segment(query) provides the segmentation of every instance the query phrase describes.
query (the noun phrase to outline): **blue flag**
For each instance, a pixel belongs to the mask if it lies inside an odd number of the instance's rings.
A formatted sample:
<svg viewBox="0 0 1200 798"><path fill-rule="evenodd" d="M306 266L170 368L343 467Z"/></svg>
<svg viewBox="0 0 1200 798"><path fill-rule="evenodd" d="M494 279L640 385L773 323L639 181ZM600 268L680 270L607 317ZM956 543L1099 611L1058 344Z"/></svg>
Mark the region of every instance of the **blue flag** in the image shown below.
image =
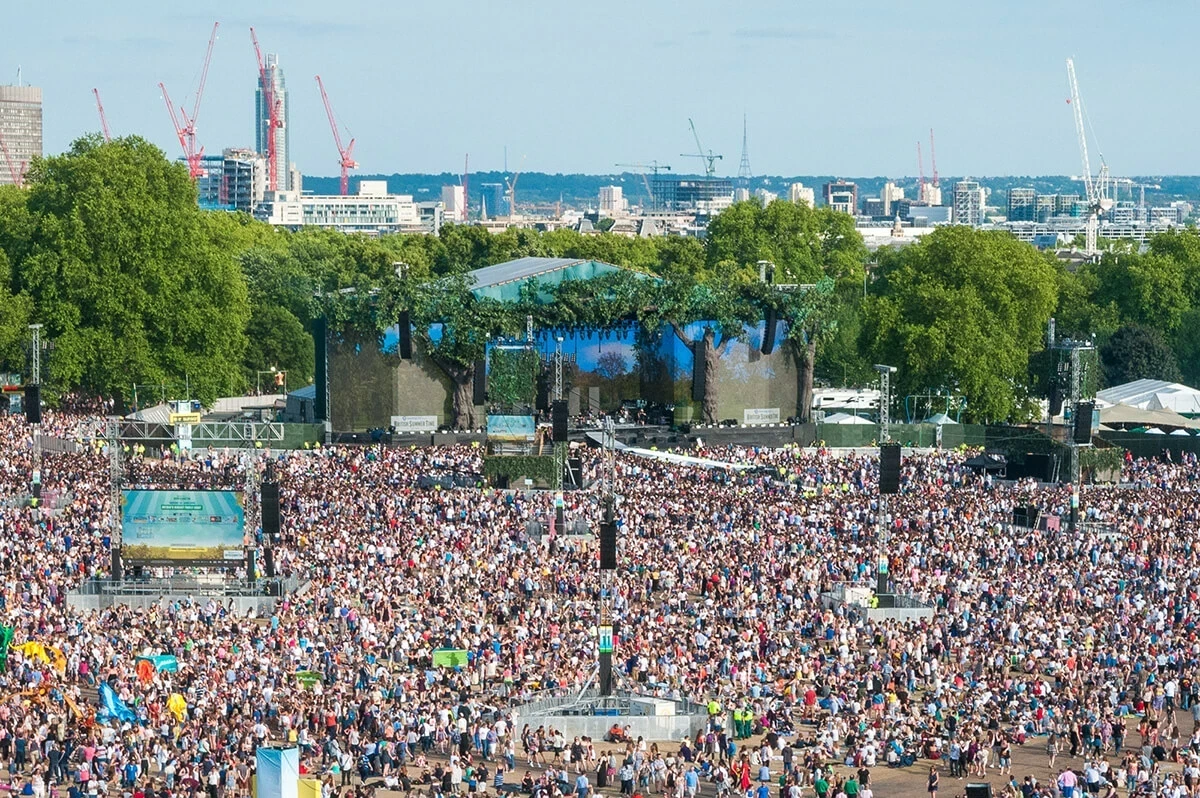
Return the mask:
<svg viewBox="0 0 1200 798"><path fill-rule="evenodd" d="M97 720L104 722L111 720L122 722L137 723L136 713L128 707L117 695L109 684L102 682L99 688L100 707L97 713Z"/></svg>

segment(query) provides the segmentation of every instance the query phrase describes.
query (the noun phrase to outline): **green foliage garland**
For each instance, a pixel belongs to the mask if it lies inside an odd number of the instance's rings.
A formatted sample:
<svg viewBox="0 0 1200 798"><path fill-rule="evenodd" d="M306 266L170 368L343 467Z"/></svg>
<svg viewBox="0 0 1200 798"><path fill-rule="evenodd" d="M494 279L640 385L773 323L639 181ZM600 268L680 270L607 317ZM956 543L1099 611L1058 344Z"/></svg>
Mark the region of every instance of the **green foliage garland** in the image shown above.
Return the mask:
<svg viewBox="0 0 1200 798"><path fill-rule="evenodd" d="M490 403L505 407L511 407L519 405L532 405L535 399L536 387L536 376L539 360L537 353L531 349L508 349L493 347L489 355L488 391Z"/></svg>
<svg viewBox="0 0 1200 798"><path fill-rule="evenodd" d="M501 476L507 477L511 480L526 478L548 486L553 483L555 475L555 459L553 455L493 455L484 457L483 472L489 479Z"/></svg>

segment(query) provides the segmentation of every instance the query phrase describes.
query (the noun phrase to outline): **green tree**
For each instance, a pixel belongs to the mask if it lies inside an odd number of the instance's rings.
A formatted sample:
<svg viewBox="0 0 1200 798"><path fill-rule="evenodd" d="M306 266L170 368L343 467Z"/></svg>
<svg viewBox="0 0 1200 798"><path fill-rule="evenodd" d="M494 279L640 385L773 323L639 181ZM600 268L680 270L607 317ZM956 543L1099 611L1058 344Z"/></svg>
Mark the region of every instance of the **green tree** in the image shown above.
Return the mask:
<svg viewBox="0 0 1200 798"><path fill-rule="evenodd" d="M1186 384L1192 386L1200 386L1200 309L1194 308L1185 313L1181 319L1179 330L1174 341L1174 351L1180 368L1181 380Z"/></svg>
<svg viewBox="0 0 1200 798"><path fill-rule="evenodd" d="M235 257L214 243L214 228L197 207L195 189L182 165L169 162L158 148L134 136L105 144L96 136L77 140L68 153L38 161L31 170L26 202L31 224L15 239L6 240L14 290L33 299L33 317L46 325L44 335L56 344L48 366L50 385L59 388L79 388L102 395L128 397L133 383L165 382L180 396L186 379L195 397L206 401L243 387L242 359L247 344L245 330L249 307L245 282Z"/></svg>
<svg viewBox="0 0 1200 798"><path fill-rule="evenodd" d="M1184 268L1170 256L1152 253L1142 255L1107 256L1094 268L1098 281L1094 299L1100 307L1111 304L1118 308L1124 321L1157 328L1170 335L1177 331L1182 314L1191 306L1184 286Z"/></svg>
<svg viewBox="0 0 1200 798"><path fill-rule="evenodd" d="M1042 347L1045 325L1056 303L1057 284L1053 267L1034 248L1002 233L956 226L941 228L888 258L866 307L861 343L876 361L899 367L894 385L903 393L945 388L966 396L968 418L978 421L1007 419L1027 415L1026 399L1029 355Z"/></svg>
<svg viewBox="0 0 1200 798"><path fill-rule="evenodd" d="M1179 368L1172 350L1162 333L1156 329L1134 324L1127 324L1116 330L1099 351L1102 366L1108 385L1118 385L1139 379L1150 379L1175 381L1180 378Z"/></svg>

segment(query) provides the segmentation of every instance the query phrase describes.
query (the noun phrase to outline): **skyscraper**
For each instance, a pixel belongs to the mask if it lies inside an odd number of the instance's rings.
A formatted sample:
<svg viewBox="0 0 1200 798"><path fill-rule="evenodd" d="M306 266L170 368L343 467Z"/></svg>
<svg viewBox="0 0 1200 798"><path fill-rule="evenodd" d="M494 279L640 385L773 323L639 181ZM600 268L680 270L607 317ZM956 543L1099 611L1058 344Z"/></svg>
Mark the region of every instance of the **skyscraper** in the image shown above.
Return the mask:
<svg viewBox="0 0 1200 798"><path fill-rule="evenodd" d="M272 88L281 126L275 131L275 159L278 190L292 190L294 179L290 170L289 122L290 106L284 73L278 65L278 54L268 53L266 57L266 71L268 79L274 79ZM266 156L267 150L269 113L264 97L264 86L261 76L257 83L255 95L256 137L256 150Z"/></svg>
<svg viewBox="0 0 1200 798"><path fill-rule="evenodd" d="M1036 190L1032 188L1014 188L1009 189L1008 198L1007 221L1012 222L1033 222L1038 221L1037 216L1038 196Z"/></svg>
<svg viewBox="0 0 1200 798"><path fill-rule="evenodd" d="M4 144L4 149L0 149L0 185L14 183L13 173L22 174L28 167L34 156L42 156L43 136L42 95L41 87L0 85L0 139ZM6 148L8 157L3 154Z"/></svg>
<svg viewBox="0 0 1200 798"><path fill-rule="evenodd" d="M984 219L985 191L978 182L970 180L964 180L955 184L954 189L953 220L954 224L976 226L981 225Z"/></svg>

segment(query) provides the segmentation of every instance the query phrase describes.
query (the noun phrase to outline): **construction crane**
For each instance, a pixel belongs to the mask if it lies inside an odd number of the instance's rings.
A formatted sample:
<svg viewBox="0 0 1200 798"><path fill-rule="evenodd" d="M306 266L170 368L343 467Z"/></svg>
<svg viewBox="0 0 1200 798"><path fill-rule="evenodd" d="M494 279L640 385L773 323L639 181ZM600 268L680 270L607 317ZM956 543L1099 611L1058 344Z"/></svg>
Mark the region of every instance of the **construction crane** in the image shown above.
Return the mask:
<svg viewBox="0 0 1200 798"><path fill-rule="evenodd" d="M521 173L519 169L512 177L511 180L507 177L504 178L509 201L509 216L510 220L516 217L515 193L517 182Z"/></svg>
<svg viewBox="0 0 1200 798"><path fill-rule="evenodd" d="M1084 111L1078 87L1073 59L1066 59L1069 84L1070 97L1067 101L1072 107L1083 167L1083 179L1088 209L1088 215L1085 228L1085 242L1084 255L1092 259L1098 256L1097 241L1100 215L1110 210L1114 204L1109 195L1109 169L1100 153L1101 166L1098 174L1094 179L1091 172L1084 119Z"/></svg>
<svg viewBox="0 0 1200 798"><path fill-rule="evenodd" d="M657 176L660 170L670 171L672 166L666 165L660 165L656 159L648 163L618 163L614 165L618 167L643 170L647 170ZM647 173L647 171L640 171L650 202L653 203L655 199Z"/></svg>
<svg viewBox="0 0 1200 798"><path fill-rule="evenodd" d="M923 167L923 160L920 140L916 142L917 159L918 159L919 185L917 197L919 202L926 202L928 193L925 178Z"/></svg>
<svg viewBox="0 0 1200 798"><path fill-rule="evenodd" d="M282 127L281 110L283 101L275 96L275 64L269 65L264 59L253 27L250 27L250 33L257 61L263 104L267 111L266 154L268 165L268 191L277 192L279 182L276 139L278 129Z"/></svg>
<svg viewBox="0 0 1200 798"><path fill-rule="evenodd" d="M93 88L92 91L94 95L98 111L104 137L106 143L111 141L111 136L104 109L101 100L100 95L97 88Z"/></svg>
<svg viewBox="0 0 1200 798"><path fill-rule="evenodd" d="M348 146L343 146L335 115L321 78L318 74L315 79L318 85L339 155L340 173L340 194L345 197L348 193L349 170L359 167L352 157L355 143L355 139L351 138Z"/></svg>
<svg viewBox="0 0 1200 798"><path fill-rule="evenodd" d="M23 183L25 172L28 164L24 162L17 162L13 157L8 149L7 144L2 135L0 135L0 154L3 154L13 184L19 188L23 187Z"/></svg>
<svg viewBox="0 0 1200 798"><path fill-rule="evenodd" d="M939 181L936 159L934 134L933 127L930 130L930 150L931 158L932 180L932 184L934 188L938 188L940 184Z"/></svg>
<svg viewBox="0 0 1200 798"><path fill-rule="evenodd" d="M177 112L170 100L164 84L160 82L159 86L181 145L192 179L197 179L204 174L202 162L204 152L202 147L196 148L196 124L219 25L216 21L212 29L201 71L192 111L190 115L181 105Z"/></svg>
<svg viewBox="0 0 1200 798"><path fill-rule="evenodd" d="M724 157L718 154L714 154L711 149L706 152L702 145L695 126L693 120L689 118L689 124L695 140L698 149L698 153L684 153L679 157L696 157L702 159L705 164L705 171L706 177L710 179L715 176L715 161L720 160Z"/></svg>

